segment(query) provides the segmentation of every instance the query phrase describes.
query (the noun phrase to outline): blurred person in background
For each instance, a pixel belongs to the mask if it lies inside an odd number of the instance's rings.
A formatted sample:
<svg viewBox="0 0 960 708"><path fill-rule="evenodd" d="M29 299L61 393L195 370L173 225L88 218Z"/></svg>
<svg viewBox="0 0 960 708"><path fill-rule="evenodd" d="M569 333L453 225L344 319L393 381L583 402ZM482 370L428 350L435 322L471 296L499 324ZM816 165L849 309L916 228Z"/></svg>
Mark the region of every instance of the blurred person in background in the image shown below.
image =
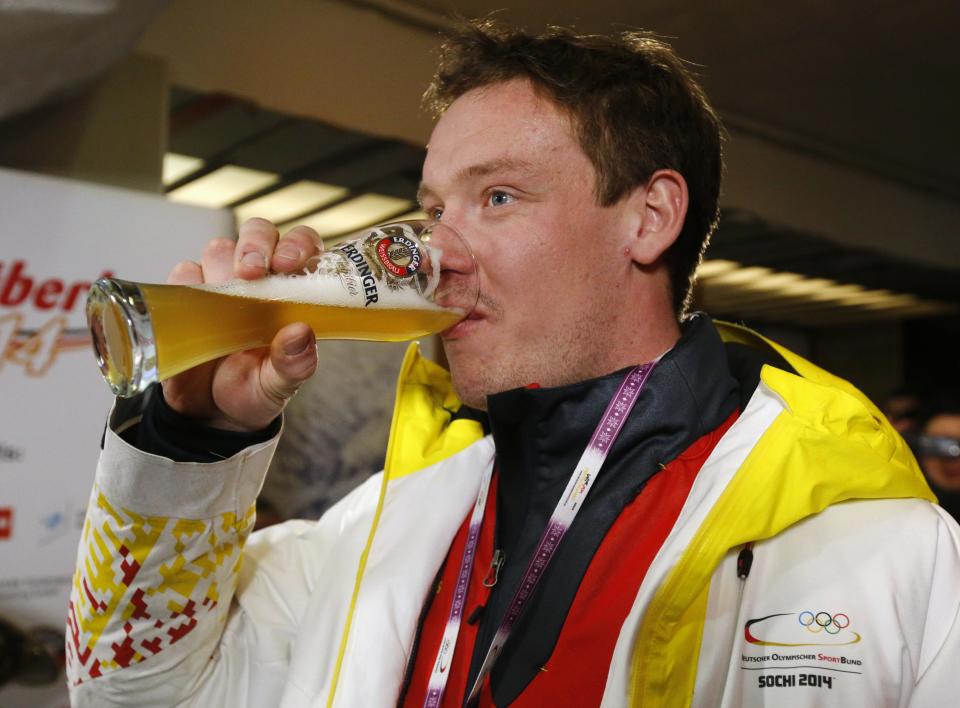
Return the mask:
<svg viewBox="0 0 960 708"><path fill-rule="evenodd" d="M916 439L916 450L920 464L934 492L938 498L938 503L956 519L960 520L960 391L952 390L931 395L921 408L922 428Z"/></svg>
<svg viewBox="0 0 960 708"><path fill-rule="evenodd" d="M883 411L893 428L907 439L919 432L920 424L920 413L921 397L915 392L906 388L901 388L886 398L883 407Z"/></svg>
<svg viewBox="0 0 960 708"><path fill-rule="evenodd" d="M478 22L449 34L428 99L439 118L428 147L420 195L426 213L461 230L475 252L483 286L475 313L442 335L449 372L411 350L402 369L385 467L315 522L292 521L249 535L257 495L281 430L281 410L318 363L311 331L300 324L281 329L269 349L244 352L189 371L115 407L106 433L69 607L68 672L75 706L313 707L442 706L821 706L913 708L954 705L960 656L960 529L934 503L913 456L877 408L854 387L751 331L686 312L691 282L719 215L722 128L701 87L668 45L642 32L601 38L557 30L539 36ZM236 243L221 238L170 276L182 284L296 271L320 248L317 233L302 227L283 235L262 219L244 223Z"/></svg>

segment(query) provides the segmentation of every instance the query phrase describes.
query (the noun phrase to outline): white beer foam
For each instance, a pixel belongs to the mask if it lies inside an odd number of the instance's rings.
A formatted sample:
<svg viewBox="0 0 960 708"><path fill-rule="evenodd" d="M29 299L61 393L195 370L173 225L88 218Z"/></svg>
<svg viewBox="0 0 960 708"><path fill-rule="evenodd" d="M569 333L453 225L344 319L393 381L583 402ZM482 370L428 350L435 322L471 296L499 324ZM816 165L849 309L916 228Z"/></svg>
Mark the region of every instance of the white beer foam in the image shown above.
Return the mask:
<svg viewBox="0 0 960 708"><path fill-rule="evenodd" d="M356 293L352 295L338 275L311 273L288 276L272 275L256 280L235 279L222 284L202 284L193 287L230 296L275 301L372 309L418 309L426 311L448 311L418 294L414 288L408 287L392 290L381 280L377 281L377 300L368 305L361 279L356 277Z"/></svg>

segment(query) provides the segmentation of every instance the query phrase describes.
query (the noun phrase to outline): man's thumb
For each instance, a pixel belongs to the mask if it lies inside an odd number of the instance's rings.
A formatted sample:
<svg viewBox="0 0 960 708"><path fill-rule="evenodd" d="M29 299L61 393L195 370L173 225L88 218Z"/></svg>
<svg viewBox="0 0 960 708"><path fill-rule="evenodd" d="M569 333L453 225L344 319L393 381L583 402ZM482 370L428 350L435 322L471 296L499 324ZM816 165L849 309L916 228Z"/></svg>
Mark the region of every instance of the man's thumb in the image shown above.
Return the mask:
<svg viewBox="0 0 960 708"><path fill-rule="evenodd" d="M279 332L271 344L269 361L263 372L261 380L265 393L280 405L294 394L302 383L315 372L317 364L317 356L314 335L308 326L302 323L290 325Z"/></svg>

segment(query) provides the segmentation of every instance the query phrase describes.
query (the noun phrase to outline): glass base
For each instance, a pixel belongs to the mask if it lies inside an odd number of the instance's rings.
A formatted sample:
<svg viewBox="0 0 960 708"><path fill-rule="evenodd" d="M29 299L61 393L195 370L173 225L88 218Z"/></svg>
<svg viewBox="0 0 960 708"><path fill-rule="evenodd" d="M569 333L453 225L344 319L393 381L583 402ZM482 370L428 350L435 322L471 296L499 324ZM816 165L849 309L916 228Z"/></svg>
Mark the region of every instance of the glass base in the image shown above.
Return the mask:
<svg viewBox="0 0 960 708"><path fill-rule="evenodd" d="M95 354L101 373L114 394L121 397L130 397L142 392L151 384L158 381L156 349L152 327L142 292L136 283L115 279L104 278L96 281L91 287L86 306L87 322L92 335Z"/></svg>

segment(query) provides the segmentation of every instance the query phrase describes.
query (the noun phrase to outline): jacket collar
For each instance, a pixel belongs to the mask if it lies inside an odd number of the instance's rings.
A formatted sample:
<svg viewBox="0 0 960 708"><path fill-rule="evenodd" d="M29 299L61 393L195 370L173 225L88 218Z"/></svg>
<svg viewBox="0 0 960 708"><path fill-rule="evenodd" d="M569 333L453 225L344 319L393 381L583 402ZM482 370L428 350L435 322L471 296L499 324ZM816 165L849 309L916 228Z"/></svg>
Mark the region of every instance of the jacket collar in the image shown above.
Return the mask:
<svg viewBox="0 0 960 708"><path fill-rule="evenodd" d="M684 323L680 340L656 365L604 466L604 474L598 476L590 497L633 499L651 475L689 448L691 444L722 424L739 405L738 383L729 373L723 343L707 317L697 315ZM549 516L610 400L629 368L570 385L551 388L519 388L488 396L489 423L496 446L499 481L498 532L506 548L511 548L527 516Z"/></svg>

